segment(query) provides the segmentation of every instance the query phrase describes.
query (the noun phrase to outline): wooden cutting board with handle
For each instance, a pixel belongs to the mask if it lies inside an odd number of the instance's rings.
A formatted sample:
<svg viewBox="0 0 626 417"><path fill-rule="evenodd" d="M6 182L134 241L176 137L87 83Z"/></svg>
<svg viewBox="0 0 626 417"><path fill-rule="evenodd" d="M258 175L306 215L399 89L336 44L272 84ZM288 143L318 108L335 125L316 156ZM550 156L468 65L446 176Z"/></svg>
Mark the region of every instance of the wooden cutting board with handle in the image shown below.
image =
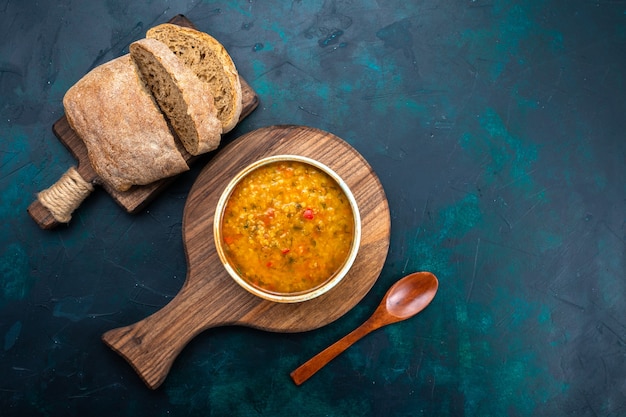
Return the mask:
<svg viewBox="0 0 626 417"><path fill-rule="evenodd" d="M134 324L109 331L103 335L103 341L128 361L147 385L154 390L164 381L176 357L186 344L202 331L217 326L238 325L276 332L300 332L319 328L341 317L359 302L376 282L387 256L390 233L390 212L383 188L373 170L361 155L343 140L327 132L303 126L271 126L248 133L225 147L203 169L190 191L183 215L183 237L188 265L186 280L181 290L171 302L152 315ZM299 155L317 160L328 166L342 178L354 194L361 217L362 235L358 254L350 271L338 285L327 293L315 299L295 304L282 304L264 300L247 292L230 277L222 265L216 251L213 235L213 220L217 203L221 194L231 179L246 166L259 159L276 155Z"/></svg>
<svg viewBox="0 0 626 417"><path fill-rule="evenodd" d="M135 213L143 208L168 186L175 177L168 178L146 185L133 187L124 193L116 190L100 179L90 162L84 142L71 128L65 116L53 124L53 132L77 160L77 166L70 168L52 188L56 186L58 190L67 189L72 189L72 194L76 200L70 207L76 208L93 190L94 185L101 185L121 207L129 213ZM61 221L56 219L48 208L43 205L37 198L28 208L28 212L35 222L43 229L51 229L69 221ZM242 92L242 112L239 120L245 119L258 105L259 99L255 92L245 80L240 77ZM184 15L177 15L168 22L182 26L196 28ZM190 166L197 158L185 153L185 159ZM70 217L72 208L61 211L68 212L65 217Z"/></svg>

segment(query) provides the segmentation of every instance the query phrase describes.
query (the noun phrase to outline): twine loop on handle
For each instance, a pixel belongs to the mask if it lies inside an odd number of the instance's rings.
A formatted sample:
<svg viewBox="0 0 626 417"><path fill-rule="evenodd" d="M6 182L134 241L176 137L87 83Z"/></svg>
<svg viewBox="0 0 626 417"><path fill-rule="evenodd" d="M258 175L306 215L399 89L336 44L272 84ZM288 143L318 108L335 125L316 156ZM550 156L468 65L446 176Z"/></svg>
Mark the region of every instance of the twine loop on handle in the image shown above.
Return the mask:
<svg viewBox="0 0 626 417"><path fill-rule="evenodd" d="M69 223L73 212L94 189L93 185L83 179L74 167L70 167L57 182L50 187L38 193L37 197L40 203L47 208L57 221L63 223Z"/></svg>

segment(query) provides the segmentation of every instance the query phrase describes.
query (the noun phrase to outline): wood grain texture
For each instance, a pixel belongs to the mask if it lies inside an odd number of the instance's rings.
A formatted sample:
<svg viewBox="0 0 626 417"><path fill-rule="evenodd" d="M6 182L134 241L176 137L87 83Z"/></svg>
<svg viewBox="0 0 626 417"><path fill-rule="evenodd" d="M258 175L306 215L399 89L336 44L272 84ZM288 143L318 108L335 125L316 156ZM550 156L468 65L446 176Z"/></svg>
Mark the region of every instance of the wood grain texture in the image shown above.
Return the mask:
<svg viewBox="0 0 626 417"><path fill-rule="evenodd" d="M147 185L133 186L129 191L121 192L116 190L100 179L90 163L86 146L82 140L70 126L64 115L58 121L53 124L53 131L56 136L77 160L77 169L85 181L102 186L115 202L127 212L132 214L141 210L163 191L176 177L166 178ZM35 222L43 229L51 229L56 227L60 224L52 215L36 198L28 208L28 212ZM249 115L259 105L259 99L256 93L244 79L240 77L242 92L242 110L240 121ZM183 15L177 15L169 22L183 26L195 28L193 24ZM185 159L189 165L193 164L197 157L184 153Z"/></svg>
<svg viewBox="0 0 626 417"><path fill-rule="evenodd" d="M128 361L148 386L154 389L163 382L176 356L195 335L211 327L227 325L241 325L274 332L300 332L319 328L339 318L356 305L367 293L377 280L387 255L390 232L390 212L383 188L370 166L359 153L343 140L327 132L303 126L272 126L251 132L236 140L219 153L202 171L191 190L185 208L183 223L183 236L188 262L187 278L179 294L161 310L141 321L126 327L112 330L103 335L104 342ZM269 156L285 154L306 156L324 163L341 176L354 194L361 215L362 237L358 255L349 273L334 289L316 299L295 304L283 304L267 301L250 294L236 284L223 267L216 252L213 236L213 219L218 199L228 183L238 172L254 161Z"/></svg>
<svg viewBox="0 0 626 417"><path fill-rule="evenodd" d="M289 374L296 385L300 385L345 350L369 333L384 326L410 318L417 314L427 307L434 298L438 288L438 280L435 275L429 272L417 272L406 276L397 282L389 289L372 315L361 325L319 353Z"/></svg>

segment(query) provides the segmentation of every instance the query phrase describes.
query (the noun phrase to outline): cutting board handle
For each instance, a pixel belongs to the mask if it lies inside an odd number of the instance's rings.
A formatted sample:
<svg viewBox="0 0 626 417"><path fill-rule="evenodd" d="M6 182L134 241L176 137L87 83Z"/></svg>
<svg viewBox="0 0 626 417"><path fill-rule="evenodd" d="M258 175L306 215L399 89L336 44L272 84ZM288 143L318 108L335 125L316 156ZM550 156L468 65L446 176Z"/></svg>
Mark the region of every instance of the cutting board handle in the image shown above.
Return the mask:
<svg viewBox="0 0 626 417"><path fill-rule="evenodd" d="M51 229L62 223L69 223L73 213L94 189L93 185L88 181L84 179L75 167L70 167L55 184L37 194L37 199L28 207L28 212L36 223L43 229Z"/></svg>
<svg viewBox="0 0 626 417"><path fill-rule="evenodd" d="M205 291L201 280L188 280L178 294L165 306L153 314L140 321L125 327L118 328L108 331L102 335L103 342L127 361L149 388L154 389L158 388L166 378L173 363L180 352L194 337L207 328L225 324L229 321L215 317L215 312L211 312L210 293ZM213 320L206 318L213 316Z"/></svg>

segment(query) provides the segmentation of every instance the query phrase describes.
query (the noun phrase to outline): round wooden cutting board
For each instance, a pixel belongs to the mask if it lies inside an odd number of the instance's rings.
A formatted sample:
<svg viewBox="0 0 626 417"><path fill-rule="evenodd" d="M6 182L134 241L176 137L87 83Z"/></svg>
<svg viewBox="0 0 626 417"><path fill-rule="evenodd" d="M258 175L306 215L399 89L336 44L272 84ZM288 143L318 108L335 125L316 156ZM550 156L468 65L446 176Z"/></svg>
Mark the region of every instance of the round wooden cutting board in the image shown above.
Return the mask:
<svg viewBox="0 0 626 417"><path fill-rule="evenodd" d="M387 255L390 232L390 214L383 188L370 166L360 154L343 140L327 132L312 128L299 126L271 126L248 133L224 148L200 173L190 192L185 208L183 223L183 238L187 255L188 269L186 280L181 290L172 301L156 313L133 325L109 331L103 335L104 342L126 359L136 370L149 387L156 388L163 382L176 356L193 337L207 328L225 325L242 325L275 332L300 332L319 328L339 318L356 305L367 293L377 280ZM217 202L226 186L233 177L250 163L268 156L287 154L304 156L320 161L338 174L350 188L356 199L362 221L362 236L358 255L347 276L332 290L316 299L294 304L284 304L267 301L248 293L231 278L222 265L216 251L213 236L213 219Z"/></svg>

